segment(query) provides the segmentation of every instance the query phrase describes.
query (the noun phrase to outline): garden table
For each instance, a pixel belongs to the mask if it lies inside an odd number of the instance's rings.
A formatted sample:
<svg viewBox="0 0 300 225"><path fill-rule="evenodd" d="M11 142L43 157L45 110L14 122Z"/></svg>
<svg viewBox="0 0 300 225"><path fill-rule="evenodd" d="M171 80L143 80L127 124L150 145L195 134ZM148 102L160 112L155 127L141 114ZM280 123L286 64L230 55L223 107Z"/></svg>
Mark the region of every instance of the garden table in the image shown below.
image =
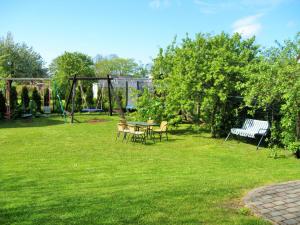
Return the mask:
<svg viewBox="0 0 300 225"><path fill-rule="evenodd" d="M159 124L157 123L150 123L137 121L133 121L131 122L127 122L127 124L135 126L138 128L141 127L146 127L147 131L147 138L148 136L150 131L150 127L153 126L159 126ZM150 136L151 138L151 135Z"/></svg>

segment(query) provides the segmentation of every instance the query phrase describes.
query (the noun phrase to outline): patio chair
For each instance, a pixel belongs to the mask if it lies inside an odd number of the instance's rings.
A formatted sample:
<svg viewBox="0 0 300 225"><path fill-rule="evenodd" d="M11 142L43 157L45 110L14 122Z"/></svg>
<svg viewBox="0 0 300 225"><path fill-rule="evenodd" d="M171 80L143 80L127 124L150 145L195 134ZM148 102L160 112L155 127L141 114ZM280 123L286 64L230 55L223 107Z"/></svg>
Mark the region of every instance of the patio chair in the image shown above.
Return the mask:
<svg viewBox="0 0 300 225"><path fill-rule="evenodd" d="M160 125L159 129L154 129L153 127L152 132L155 137L156 132L158 135L159 133L160 140L161 142L163 133L167 134L166 135L166 139L168 140L168 122L166 121L162 121Z"/></svg>
<svg viewBox="0 0 300 225"><path fill-rule="evenodd" d="M131 139L133 142L140 141L145 144L146 142L146 133L145 131L137 130L137 127L132 125L128 125L128 132L129 130L128 134L131 135ZM127 141L127 143L129 139L128 137Z"/></svg>
<svg viewBox="0 0 300 225"><path fill-rule="evenodd" d="M126 137L129 132L129 131L128 127L126 123L118 123L117 126L117 133L116 140L121 136L119 135L123 134L123 138L122 141L125 141L123 140L127 138Z"/></svg>
<svg viewBox="0 0 300 225"><path fill-rule="evenodd" d="M266 136L269 129L269 122L267 121L251 119L246 119L242 127L243 128L232 128L229 133L225 140L226 142L229 137L232 134L239 136L252 138L256 138L256 136L261 136L256 149L258 149L261 142L264 136L265 137Z"/></svg>

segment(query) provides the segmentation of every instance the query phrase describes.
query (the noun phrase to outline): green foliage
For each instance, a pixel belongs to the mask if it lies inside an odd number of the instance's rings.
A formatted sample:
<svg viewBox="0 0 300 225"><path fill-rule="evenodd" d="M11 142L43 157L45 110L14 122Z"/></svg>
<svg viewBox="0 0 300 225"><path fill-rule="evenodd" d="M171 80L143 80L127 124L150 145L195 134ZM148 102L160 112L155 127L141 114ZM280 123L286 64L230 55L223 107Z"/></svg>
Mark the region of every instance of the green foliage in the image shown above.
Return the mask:
<svg viewBox="0 0 300 225"><path fill-rule="evenodd" d="M292 142L288 145L287 149L288 147L288 150L292 151L293 153L297 153L295 152L300 151L300 142Z"/></svg>
<svg viewBox="0 0 300 225"><path fill-rule="evenodd" d="M176 38L171 45L164 50L161 49L158 55L154 60L152 72L154 80L155 90L155 95L164 106L165 110L164 116L168 119L171 117L178 118L179 114L186 120L196 123L200 121L210 125L212 137L223 136L236 122L235 116L239 113L238 109L241 104L240 100L231 96L241 96L240 84L245 81L245 76L249 73L251 64L255 63L255 57L258 51L258 47L254 43L254 38L243 40L240 35L234 34L233 36L223 33L214 36L201 34L197 34L194 40L188 37L184 38L180 44L176 44Z"/></svg>
<svg viewBox="0 0 300 225"><path fill-rule="evenodd" d="M148 75L149 71L147 67L147 66L137 64L134 60L134 59L121 58L117 56L113 56L107 57L98 56L95 64L95 68L97 76L106 77L107 75L120 76L128 76L141 77L145 77Z"/></svg>
<svg viewBox="0 0 300 225"><path fill-rule="evenodd" d="M86 101L87 107L88 107L90 108L94 106L93 91L92 87L89 85L87 88L85 93L86 97Z"/></svg>
<svg viewBox="0 0 300 225"><path fill-rule="evenodd" d="M47 88L45 89L44 100L44 106L49 106L50 104L49 100L50 98L50 92L49 88Z"/></svg>
<svg viewBox="0 0 300 225"><path fill-rule="evenodd" d="M47 77L47 70L44 66L43 58L31 48L24 44L15 43L11 34L9 32L5 38L0 38L0 77Z"/></svg>
<svg viewBox="0 0 300 225"><path fill-rule="evenodd" d="M18 103L18 94L15 86L13 86L11 87L10 96L10 107L12 112L17 109Z"/></svg>
<svg viewBox="0 0 300 225"><path fill-rule="evenodd" d="M160 100L159 98L154 95L147 89L145 89L142 95L138 98L137 105L137 109L136 116L137 114L137 119L143 121L147 121L148 119L152 119L156 121L161 121L168 115L165 115L165 109L164 105Z"/></svg>
<svg viewBox="0 0 300 225"><path fill-rule="evenodd" d="M92 77L95 75L94 66L93 62L90 56L77 52L65 52L65 53L53 60L53 61L50 66L50 71L53 78L54 79L61 94L61 96L65 96L69 94L69 92L68 79L75 76L76 74L79 78L79 76Z"/></svg>
<svg viewBox="0 0 300 225"><path fill-rule="evenodd" d="M81 94L81 92L78 86L77 88L75 98L75 109L76 111L80 111L82 108L83 100Z"/></svg>
<svg viewBox="0 0 300 225"><path fill-rule="evenodd" d="M29 104L30 112L33 116L36 116L36 114L38 110L37 105L35 101L31 99Z"/></svg>
<svg viewBox="0 0 300 225"><path fill-rule="evenodd" d="M21 95L21 102L22 106L25 111L28 109L30 100L29 96L29 92L27 86L23 86L22 88Z"/></svg>
<svg viewBox="0 0 300 225"><path fill-rule="evenodd" d="M300 33L298 33L294 40L288 40L278 46L268 49L262 53L257 64L252 69L252 73L248 75L247 80L243 85L244 89L245 103L253 108L253 110L264 109L270 115L268 119L272 121L271 136L270 140L273 142L277 139L277 144L282 144L286 146L295 141L300 139L300 65L297 59L299 57L300 47Z"/></svg>
<svg viewBox="0 0 300 225"><path fill-rule="evenodd" d="M0 118L3 118L5 114L6 110L6 105L5 103L6 101L2 91L0 91Z"/></svg>
<svg viewBox="0 0 300 225"><path fill-rule="evenodd" d="M36 87L34 87L31 98L32 100L35 104L35 108L37 112L41 112L41 97Z"/></svg>

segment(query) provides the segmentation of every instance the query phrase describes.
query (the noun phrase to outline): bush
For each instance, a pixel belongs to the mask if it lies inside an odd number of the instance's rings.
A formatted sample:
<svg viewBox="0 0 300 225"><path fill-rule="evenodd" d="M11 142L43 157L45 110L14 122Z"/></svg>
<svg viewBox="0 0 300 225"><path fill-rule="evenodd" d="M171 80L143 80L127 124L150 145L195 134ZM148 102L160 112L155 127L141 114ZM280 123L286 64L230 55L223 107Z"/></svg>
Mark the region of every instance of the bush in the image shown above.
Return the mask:
<svg viewBox="0 0 300 225"><path fill-rule="evenodd" d="M34 102L36 106L36 110L37 112L41 112L41 97L36 87L34 87L32 94L32 99Z"/></svg>
<svg viewBox="0 0 300 225"><path fill-rule="evenodd" d="M92 107L93 107L94 102L93 95L93 91L91 86L88 86L87 90L86 91L86 101L87 107L91 108Z"/></svg>
<svg viewBox="0 0 300 225"><path fill-rule="evenodd" d="M46 88L44 96L44 106L49 106L50 104L49 100L50 98L50 92L49 88Z"/></svg>
<svg viewBox="0 0 300 225"><path fill-rule="evenodd" d="M0 118L3 118L4 116L6 111L5 98L1 90L0 92Z"/></svg>
<svg viewBox="0 0 300 225"><path fill-rule="evenodd" d="M297 142L293 142L288 145L288 150L292 151L296 156L298 158L300 158L300 143L299 141Z"/></svg>
<svg viewBox="0 0 300 225"><path fill-rule="evenodd" d="M37 105L35 101L33 100L31 100L29 104L30 109L30 113L34 116L36 115L37 111Z"/></svg>
<svg viewBox="0 0 300 225"><path fill-rule="evenodd" d="M77 88L76 94L75 97L75 109L76 111L80 111L82 108L83 100L81 94L80 88Z"/></svg>
<svg viewBox="0 0 300 225"><path fill-rule="evenodd" d="M29 96L29 92L27 86L23 86L22 88L21 95L21 99L23 110L24 111L26 111L28 109L30 100Z"/></svg>
<svg viewBox="0 0 300 225"><path fill-rule="evenodd" d="M18 96L17 91L15 86L13 86L11 87L10 96L10 104L11 112L15 112L13 111L16 110L18 105Z"/></svg>

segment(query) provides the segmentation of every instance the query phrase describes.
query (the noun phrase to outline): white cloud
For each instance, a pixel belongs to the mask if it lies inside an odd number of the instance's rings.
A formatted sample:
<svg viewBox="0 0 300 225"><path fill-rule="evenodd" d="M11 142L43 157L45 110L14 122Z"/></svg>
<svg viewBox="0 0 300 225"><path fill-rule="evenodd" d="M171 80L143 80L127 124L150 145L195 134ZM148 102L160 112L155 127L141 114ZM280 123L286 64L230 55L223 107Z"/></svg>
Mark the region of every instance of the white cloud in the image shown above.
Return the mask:
<svg viewBox="0 0 300 225"><path fill-rule="evenodd" d="M262 24L257 20L264 15L262 14L258 14L254 15L242 18L234 22L232 26L234 34L235 32L240 33L242 36L247 38L258 34L262 28Z"/></svg>
<svg viewBox="0 0 300 225"><path fill-rule="evenodd" d="M169 7L171 3L170 0L152 0L149 2L149 6L152 8L156 9Z"/></svg>

